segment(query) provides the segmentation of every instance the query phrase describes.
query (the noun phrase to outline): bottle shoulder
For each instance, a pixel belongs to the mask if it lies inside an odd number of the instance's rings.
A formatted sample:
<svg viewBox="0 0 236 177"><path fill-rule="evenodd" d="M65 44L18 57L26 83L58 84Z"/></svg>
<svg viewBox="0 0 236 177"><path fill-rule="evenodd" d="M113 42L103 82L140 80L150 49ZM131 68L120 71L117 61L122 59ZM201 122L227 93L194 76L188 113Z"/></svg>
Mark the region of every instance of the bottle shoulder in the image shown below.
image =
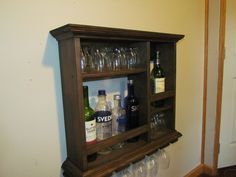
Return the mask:
<svg viewBox="0 0 236 177"><path fill-rule="evenodd" d="M124 104L125 106L131 104L138 104L139 103L138 99L134 96L127 96L125 99Z"/></svg>
<svg viewBox="0 0 236 177"><path fill-rule="evenodd" d="M111 109L107 102L98 102L95 108L95 111L111 111Z"/></svg>
<svg viewBox="0 0 236 177"><path fill-rule="evenodd" d="M159 64L158 66L154 66L153 70L151 72L151 76L155 78L158 78L165 77L165 72L164 71L160 66Z"/></svg>

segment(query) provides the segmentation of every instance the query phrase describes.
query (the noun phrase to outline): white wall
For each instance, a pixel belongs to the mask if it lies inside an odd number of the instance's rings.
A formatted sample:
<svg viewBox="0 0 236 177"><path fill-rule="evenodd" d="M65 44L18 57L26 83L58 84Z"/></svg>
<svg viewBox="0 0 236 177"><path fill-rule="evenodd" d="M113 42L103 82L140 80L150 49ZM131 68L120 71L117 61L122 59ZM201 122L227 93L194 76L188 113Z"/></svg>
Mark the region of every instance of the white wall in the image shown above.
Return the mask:
<svg viewBox="0 0 236 177"><path fill-rule="evenodd" d="M61 172L60 166L66 156L60 77L57 42L49 33L50 30L62 25L69 23L87 24L143 30L185 34L187 36L177 44L177 96L176 127L184 136L176 143L168 148L172 161L170 169L161 171L159 176L168 177L182 177L200 163L202 99L203 77L204 12L204 0L131 0L127 1L123 0L49 0L34 1L26 0L19 1L7 0L0 0L0 79L1 83L0 90L0 177L7 177L55 177L60 176Z"/></svg>

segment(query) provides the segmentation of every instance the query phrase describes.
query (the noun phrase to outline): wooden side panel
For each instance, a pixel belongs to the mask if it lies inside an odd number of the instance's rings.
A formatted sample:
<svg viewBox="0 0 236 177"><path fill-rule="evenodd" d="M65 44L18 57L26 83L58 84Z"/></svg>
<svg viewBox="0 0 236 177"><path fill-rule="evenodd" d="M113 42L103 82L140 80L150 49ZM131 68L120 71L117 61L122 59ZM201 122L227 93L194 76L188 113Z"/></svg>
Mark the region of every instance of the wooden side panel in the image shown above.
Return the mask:
<svg viewBox="0 0 236 177"><path fill-rule="evenodd" d="M64 109L66 135L67 151L68 158L78 167L82 169L86 169L86 154L84 154L84 150L82 150L86 148L84 141L85 142L84 122L82 117L83 113L83 105L82 100L83 102L82 89L82 79L80 74L79 51L79 47L80 43L78 38L64 40L59 42L60 60L61 73Z"/></svg>

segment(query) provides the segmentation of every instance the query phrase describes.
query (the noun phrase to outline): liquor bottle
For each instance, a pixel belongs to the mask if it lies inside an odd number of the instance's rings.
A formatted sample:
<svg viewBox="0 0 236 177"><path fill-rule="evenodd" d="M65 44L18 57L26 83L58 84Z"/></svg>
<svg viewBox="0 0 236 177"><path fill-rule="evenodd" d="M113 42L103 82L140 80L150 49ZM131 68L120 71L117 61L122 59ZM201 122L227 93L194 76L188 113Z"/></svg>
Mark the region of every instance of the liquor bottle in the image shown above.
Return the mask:
<svg viewBox="0 0 236 177"><path fill-rule="evenodd" d="M138 127L139 125L139 104L138 100L135 96L134 91L134 81L132 80L128 80L128 94L125 100L124 104L126 112L127 122L126 126L127 130L130 130ZM129 139L128 142L134 142L138 140L138 137L136 137Z"/></svg>
<svg viewBox="0 0 236 177"><path fill-rule="evenodd" d="M159 55L159 51L157 51L156 54L156 58L154 66L153 70L152 68L151 76L153 84L153 93L155 94L160 93L165 91L165 75L164 71L161 66L160 64Z"/></svg>
<svg viewBox="0 0 236 177"><path fill-rule="evenodd" d="M121 106L121 95L114 95L113 100L114 98L114 108L112 110L112 134L113 136L119 134L123 132L125 132L126 128L126 116L125 118L126 113L124 109Z"/></svg>
<svg viewBox="0 0 236 177"><path fill-rule="evenodd" d="M114 102L114 106L112 110L112 135L114 136L119 134L123 132L125 132L126 126L126 119L125 115L126 115L125 111L121 106L121 96L119 95L115 95L113 96ZM124 143L122 142L113 146L113 149L118 149L123 147Z"/></svg>
<svg viewBox="0 0 236 177"><path fill-rule="evenodd" d="M85 127L86 143L89 144L95 144L96 142L96 122L94 116L94 110L90 107L89 103L88 94L88 86L83 86L83 91L84 109ZM88 156L88 161L92 161L96 159L97 155L96 153L95 153Z"/></svg>
<svg viewBox="0 0 236 177"><path fill-rule="evenodd" d="M95 108L96 129L97 133L97 141L100 141L108 138L112 136L112 114L110 109L106 100L106 91L104 90L98 90L98 100L97 104ZM110 148L106 148L97 153L102 154L106 154L110 152L111 150Z"/></svg>

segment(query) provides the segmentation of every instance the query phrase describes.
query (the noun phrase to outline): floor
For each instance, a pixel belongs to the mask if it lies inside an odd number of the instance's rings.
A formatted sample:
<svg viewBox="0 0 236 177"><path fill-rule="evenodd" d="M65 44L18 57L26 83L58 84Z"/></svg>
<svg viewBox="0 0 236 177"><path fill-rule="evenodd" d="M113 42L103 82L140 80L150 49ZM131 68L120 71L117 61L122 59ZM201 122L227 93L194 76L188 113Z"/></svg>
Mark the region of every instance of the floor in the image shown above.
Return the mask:
<svg viewBox="0 0 236 177"><path fill-rule="evenodd" d="M217 177L236 177L236 166L232 166L234 167L223 168L218 170L218 175L213 177ZM197 177L212 177L212 176L207 175L203 174Z"/></svg>

